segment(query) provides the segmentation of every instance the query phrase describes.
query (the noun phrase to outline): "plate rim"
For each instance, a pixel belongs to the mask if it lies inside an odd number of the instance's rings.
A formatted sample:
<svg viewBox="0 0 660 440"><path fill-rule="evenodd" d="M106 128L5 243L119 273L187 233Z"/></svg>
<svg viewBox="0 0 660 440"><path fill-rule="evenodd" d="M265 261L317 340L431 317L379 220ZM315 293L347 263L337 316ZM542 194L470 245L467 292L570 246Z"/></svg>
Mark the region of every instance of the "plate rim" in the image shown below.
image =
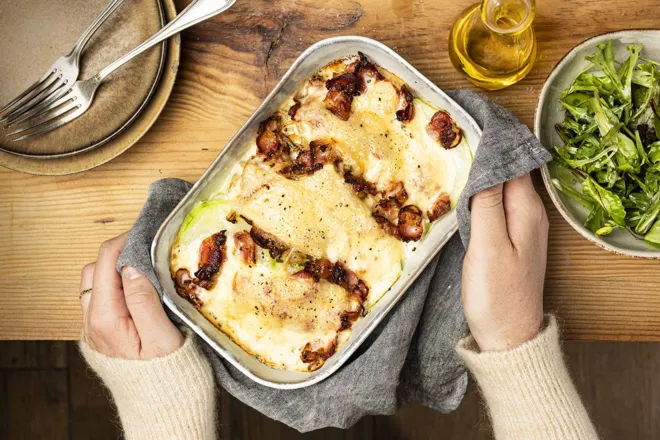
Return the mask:
<svg viewBox="0 0 660 440"><path fill-rule="evenodd" d="M534 126L534 133L539 140L542 122L542 108L550 91L551 87L559 73L565 66L573 60L578 52L587 46L606 40L643 33L657 33L660 38L660 28L636 28L632 29L605 32L589 37L575 46L560 59L548 75L541 90L535 111ZM582 236L603 249L618 255L624 255L637 258L650 259L660 259L660 250L633 250L609 243L589 231L570 214L559 197L557 191L552 184L548 164L544 164L541 168L542 179L547 192L555 207L566 221Z"/></svg>

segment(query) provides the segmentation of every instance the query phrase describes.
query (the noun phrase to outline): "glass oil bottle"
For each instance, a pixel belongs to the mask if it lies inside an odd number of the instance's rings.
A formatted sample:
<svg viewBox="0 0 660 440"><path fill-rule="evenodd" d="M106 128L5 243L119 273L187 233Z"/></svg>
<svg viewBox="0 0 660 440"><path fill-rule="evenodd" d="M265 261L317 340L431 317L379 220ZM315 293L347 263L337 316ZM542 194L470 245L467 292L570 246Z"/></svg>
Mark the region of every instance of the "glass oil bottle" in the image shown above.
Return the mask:
<svg viewBox="0 0 660 440"><path fill-rule="evenodd" d="M480 4L473 5L464 11L456 21L451 31L449 45L449 55L454 66L475 84L488 90L496 90L512 85L526 76L533 66L536 55L536 40L532 25L535 15L535 0L483 0Z"/></svg>

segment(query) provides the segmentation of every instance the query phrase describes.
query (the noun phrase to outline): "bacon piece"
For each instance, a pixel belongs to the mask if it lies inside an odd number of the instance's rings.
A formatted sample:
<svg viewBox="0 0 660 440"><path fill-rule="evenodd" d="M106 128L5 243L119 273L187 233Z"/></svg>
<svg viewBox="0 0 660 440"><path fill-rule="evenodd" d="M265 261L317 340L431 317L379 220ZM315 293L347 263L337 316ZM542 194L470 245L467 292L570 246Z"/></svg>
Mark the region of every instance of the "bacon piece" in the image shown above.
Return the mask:
<svg viewBox="0 0 660 440"><path fill-rule="evenodd" d="M295 98L293 99L294 103L290 108L289 107L288 114L291 119L295 119L296 114L299 109L301 105L300 101Z"/></svg>
<svg viewBox="0 0 660 440"><path fill-rule="evenodd" d="M359 303L364 303L368 297L369 289L365 282L359 278L356 283L351 290L351 294L357 298L361 302Z"/></svg>
<svg viewBox="0 0 660 440"><path fill-rule="evenodd" d="M200 308L203 304L197 293L197 287L187 268L179 268L173 278L175 285L175 289L178 295L192 303L195 308Z"/></svg>
<svg viewBox="0 0 660 440"><path fill-rule="evenodd" d="M240 255L244 263L250 265L256 263L256 246L254 241L248 231L240 231L234 235L235 249Z"/></svg>
<svg viewBox="0 0 660 440"><path fill-rule="evenodd" d="M434 114L426 128L428 134L445 149L451 149L457 146L462 141L462 130L458 127L456 123L447 112L443 110L440 110Z"/></svg>
<svg viewBox="0 0 660 440"><path fill-rule="evenodd" d="M301 176L306 175L310 175L323 168L324 164L329 163L335 163L340 160L338 154L334 151L329 143L319 140L311 141L309 150L301 151L295 159L293 164L285 167L278 172L289 179L297 180Z"/></svg>
<svg viewBox="0 0 660 440"><path fill-rule="evenodd" d="M306 262L304 268L304 272L309 273L313 277L315 281L325 280L344 288L361 303L365 301L368 295L369 289L365 282L358 277L354 272L347 268L342 263L337 262L333 265L328 259L317 259Z"/></svg>
<svg viewBox="0 0 660 440"><path fill-rule="evenodd" d="M223 230L205 239L200 246L198 265L199 269L195 273L195 278L194 282L201 287L208 290L213 288L215 284L215 276L219 271L222 264L226 258L226 231Z"/></svg>
<svg viewBox="0 0 660 440"><path fill-rule="evenodd" d="M392 198L398 203L400 208L405 203L408 198L408 194L402 181L392 182L384 192L383 197L386 198Z"/></svg>
<svg viewBox="0 0 660 440"><path fill-rule="evenodd" d="M361 303L365 301L369 293L369 289L365 282L358 277L353 271L344 267L342 263L336 262L331 273L329 281L342 287L349 291L350 294L356 297L359 301Z"/></svg>
<svg viewBox="0 0 660 440"><path fill-rule="evenodd" d="M321 164L317 164L314 157L312 149L303 151L298 155L294 161L294 165L300 168L301 171L309 171L313 172L315 165L323 165Z"/></svg>
<svg viewBox="0 0 660 440"><path fill-rule="evenodd" d="M400 109L396 111L396 117L398 121L406 122L411 121L414 117L414 111L413 96L409 89L408 89L406 85L402 85L400 91L400 101L401 99Z"/></svg>
<svg viewBox="0 0 660 440"><path fill-rule="evenodd" d="M356 85L356 77L354 73L348 72L338 75L337 75L325 82L327 90L332 91L338 91L345 92L354 97Z"/></svg>
<svg viewBox="0 0 660 440"><path fill-rule="evenodd" d="M313 348L312 343L310 342L306 343L301 353L301 360L305 363L309 364L308 371L314 371L320 368L325 362L325 360L332 356L336 352L337 344L336 340L334 340L326 347Z"/></svg>
<svg viewBox="0 0 660 440"><path fill-rule="evenodd" d="M356 85L357 79L354 73L345 73L334 77L326 82L326 87L328 92L324 100L324 104L327 109L341 120L347 121L350 116L352 102L356 91Z"/></svg>
<svg viewBox="0 0 660 440"><path fill-rule="evenodd" d="M325 259L319 259L306 262L304 267L304 271L312 275L316 281L319 281L320 279L329 280L333 272L333 264L329 260Z"/></svg>
<svg viewBox="0 0 660 440"><path fill-rule="evenodd" d="M315 140L310 142L310 150L314 159L314 163L320 163L324 164L335 163L339 162L341 159L339 155L332 147L331 142L323 140Z"/></svg>
<svg viewBox="0 0 660 440"><path fill-rule="evenodd" d="M400 209L398 216L398 231L402 241L406 242L411 241L417 241L422 237L423 231L423 213L416 205L408 205Z"/></svg>
<svg viewBox="0 0 660 440"><path fill-rule="evenodd" d="M354 322L360 317L364 315L364 307L360 306L359 310L353 311L345 311L341 314L340 319L340 326L338 330L340 332L347 329L351 328Z"/></svg>
<svg viewBox="0 0 660 440"><path fill-rule="evenodd" d="M267 158L265 159L271 159L280 153L281 146L280 137L281 122L279 117L275 116L271 116L260 124L258 131L256 142L259 152Z"/></svg>
<svg viewBox="0 0 660 440"><path fill-rule="evenodd" d="M281 120L279 116L275 115L262 122L259 127L256 142L258 149L258 155L263 156L265 162L273 164L276 162L282 162L287 163L291 162L290 153L291 140L281 132Z"/></svg>
<svg viewBox="0 0 660 440"><path fill-rule="evenodd" d="M358 277L354 272L347 268L340 262L333 264L328 259L319 259L306 262L303 271L298 272L293 276L299 276L304 279L311 279L317 283L321 280L325 280L337 285L347 290L350 296L357 302L358 310L354 311L346 311L342 313L338 332L350 328L355 321L366 313L363 304L366 300L369 293L369 289L365 282Z"/></svg>
<svg viewBox="0 0 660 440"><path fill-rule="evenodd" d="M340 119L344 121L348 120L350 116L351 107L353 96L340 91L329 91L324 100L324 104L328 110Z"/></svg>
<svg viewBox="0 0 660 440"><path fill-rule="evenodd" d="M451 210L451 206L450 195L443 191L433 203L431 207L427 213L430 221L432 222L449 212Z"/></svg>
<svg viewBox="0 0 660 440"><path fill-rule="evenodd" d="M376 186L362 178L363 177L354 176L350 170L344 171L344 181L352 186L355 192L362 198L366 196L366 194L375 195L379 192Z"/></svg>
<svg viewBox="0 0 660 440"><path fill-rule="evenodd" d="M387 218L377 215L373 215L375 220L387 234L391 235L397 238L400 238L399 234L399 230L397 225L391 222Z"/></svg>
<svg viewBox="0 0 660 440"><path fill-rule="evenodd" d="M383 75L378 70L375 65L371 63L368 59L362 52L358 52L360 60L356 68L357 84L357 93L362 94L366 92L369 84L372 82L385 79Z"/></svg>
<svg viewBox="0 0 660 440"><path fill-rule="evenodd" d="M398 226L400 210L408 198L403 182L393 182L383 193L383 197L376 205L373 212L373 216L379 225L389 234L397 238L401 238L400 230Z"/></svg>
<svg viewBox="0 0 660 440"><path fill-rule="evenodd" d="M398 220L399 211L401 208L401 204L393 197L388 198L384 198L379 201L374 209L373 216L376 217L380 217L385 219L389 222L396 224Z"/></svg>
<svg viewBox="0 0 660 440"><path fill-rule="evenodd" d="M267 249L273 259L278 259L289 249L287 245L283 243L275 236L255 226L253 226L250 231L250 235L256 244L262 248Z"/></svg>

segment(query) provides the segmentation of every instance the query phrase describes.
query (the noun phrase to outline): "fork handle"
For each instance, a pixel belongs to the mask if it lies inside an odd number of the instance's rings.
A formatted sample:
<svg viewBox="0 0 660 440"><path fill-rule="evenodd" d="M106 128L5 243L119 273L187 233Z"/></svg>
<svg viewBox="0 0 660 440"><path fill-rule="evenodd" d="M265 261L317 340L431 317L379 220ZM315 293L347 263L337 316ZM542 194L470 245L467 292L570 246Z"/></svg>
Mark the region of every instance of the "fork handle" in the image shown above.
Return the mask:
<svg viewBox="0 0 660 440"><path fill-rule="evenodd" d="M228 9L234 4L235 0L193 0L185 9L170 22L159 31L132 50L103 69L95 75L94 79L99 82L103 81L106 77L124 64L151 47L176 34L196 24Z"/></svg>
<svg viewBox="0 0 660 440"><path fill-rule="evenodd" d="M124 0L112 0L101 13L83 33L72 49L69 56L73 56L77 64L79 63L81 55L87 44L96 31L97 31L110 15L121 5Z"/></svg>

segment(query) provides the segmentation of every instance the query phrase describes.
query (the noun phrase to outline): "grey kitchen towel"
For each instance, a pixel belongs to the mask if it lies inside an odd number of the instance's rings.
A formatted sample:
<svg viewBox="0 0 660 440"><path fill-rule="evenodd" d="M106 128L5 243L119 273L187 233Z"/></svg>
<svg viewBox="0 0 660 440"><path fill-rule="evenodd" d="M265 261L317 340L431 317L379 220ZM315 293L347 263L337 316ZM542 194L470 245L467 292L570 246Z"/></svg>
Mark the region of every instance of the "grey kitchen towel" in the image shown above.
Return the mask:
<svg viewBox="0 0 660 440"><path fill-rule="evenodd" d="M464 395L467 384L467 374L454 349L457 341L468 332L461 305L461 268L470 233L469 198L480 190L521 176L549 161L551 157L531 132L508 111L475 92L464 90L448 94L472 115L484 132L473 162L467 185L458 203L457 209L460 237L454 236L413 284L402 299L366 342L339 371L321 383L297 390L275 390L255 383L222 359L207 344L201 344L214 370L218 384L240 400L268 416L303 432L329 426L348 428L365 415L394 413L401 404L414 400L442 412L450 412L458 406ZM129 236L118 263L118 269L128 264L140 270L162 291L153 271L150 258L150 245L159 226L192 186L188 182L176 179L166 179L155 182L150 188L148 198Z"/></svg>

